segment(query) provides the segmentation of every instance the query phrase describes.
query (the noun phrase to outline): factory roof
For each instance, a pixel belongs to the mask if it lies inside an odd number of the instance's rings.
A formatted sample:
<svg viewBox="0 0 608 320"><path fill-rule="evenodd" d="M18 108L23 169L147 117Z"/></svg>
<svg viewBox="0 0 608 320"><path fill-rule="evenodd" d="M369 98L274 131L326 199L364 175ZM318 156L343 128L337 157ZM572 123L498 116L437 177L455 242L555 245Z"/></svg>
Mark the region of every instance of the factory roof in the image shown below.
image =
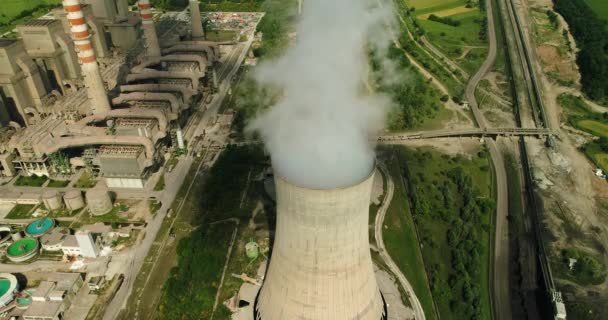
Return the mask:
<svg viewBox="0 0 608 320"><path fill-rule="evenodd" d="M9 46L17 42L17 40L13 39L9 39L3 38L1 39L0 40L0 48L8 47Z"/></svg>
<svg viewBox="0 0 608 320"><path fill-rule="evenodd" d="M89 231L90 233L99 234L104 234L108 233L112 231L112 227L104 224L100 222L101 223L97 223L89 225L82 226L79 231Z"/></svg>
<svg viewBox="0 0 608 320"><path fill-rule="evenodd" d="M34 318L47 318L52 319L58 314L61 307L63 303L62 301L58 301L42 302L34 301L28 308L22 316L27 319Z"/></svg>
<svg viewBox="0 0 608 320"><path fill-rule="evenodd" d="M117 158L126 157L130 157L139 155L143 152L143 148L139 146L110 146L106 145L100 147L98 154L99 156L108 157L119 157Z"/></svg>
<svg viewBox="0 0 608 320"><path fill-rule="evenodd" d="M42 281L31 296L34 300L45 300L49 293L54 289L55 285L55 283L50 281Z"/></svg>
<svg viewBox="0 0 608 320"><path fill-rule="evenodd" d="M54 272L49 275L47 279L48 281L52 281L56 283L55 290L62 290L69 291L79 279L82 279L80 273L70 273L58 272Z"/></svg>
<svg viewBox="0 0 608 320"><path fill-rule="evenodd" d="M67 248L80 248L76 238L74 235L67 235L64 240L62 247Z"/></svg>
<svg viewBox="0 0 608 320"><path fill-rule="evenodd" d="M43 235L40 239L41 242L43 246L52 246L63 243L66 238L69 234L68 235L67 230L61 228L58 228L54 229L49 233Z"/></svg>
<svg viewBox="0 0 608 320"><path fill-rule="evenodd" d="M28 26L47 26L57 22L57 20L51 19L33 19L23 24L23 25Z"/></svg>

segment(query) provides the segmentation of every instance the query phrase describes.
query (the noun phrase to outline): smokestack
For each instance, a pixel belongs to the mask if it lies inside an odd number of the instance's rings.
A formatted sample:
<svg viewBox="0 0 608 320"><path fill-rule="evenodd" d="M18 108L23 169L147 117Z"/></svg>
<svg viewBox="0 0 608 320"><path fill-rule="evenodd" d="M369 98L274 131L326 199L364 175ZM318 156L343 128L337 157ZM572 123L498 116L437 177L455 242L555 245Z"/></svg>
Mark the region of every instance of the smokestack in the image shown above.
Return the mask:
<svg viewBox="0 0 608 320"><path fill-rule="evenodd" d="M368 229L369 217L369 203L371 195L373 176L373 172L364 181L350 187L333 189L312 189L299 187L279 177L275 178L277 198L277 214L276 235L268 272L256 303L256 320L310 319L319 320L344 320L348 319L369 320L377 320L386 319L384 302L376 282L370 253Z"/></svg>
<svg viewBox="0 0 608 320"><path fill-rule="evenodd" d="M198 0L189 0L191 14L192 32L192 37L195 38L204 38L204 31L202 26L202 22L200 10L200 5Z"/></svg>
<svg viewBox="0 0 608 320"><path fill-rule="evenodd" d="M72 39L73 39L80 62L85 84L87 89L88 96L91 103L91 109L94 114L105 114L111 110L110 104L106 92L103 80L96 60L96 56L91 41L91 37L89 33L85 18L80 6L79 0L63 0L63 7L67 14L67 18L71 28Z"/></svg>
<svg viewBox="0 0 608 320"><path fill-rule="evenodd" d="M129 13L127 0L116 0L117 14L117 21L124 21L128 20L128 15Z"/></svg>
<svg viewBox="0 0 608 320"><path fill-rule="evenodd" d="M147 53L149 57L161 57L161 52L157 35L153 19L153 15L151 11L151 6L149 0L139 0L138 6L140 11L147 48Z"/></svg>

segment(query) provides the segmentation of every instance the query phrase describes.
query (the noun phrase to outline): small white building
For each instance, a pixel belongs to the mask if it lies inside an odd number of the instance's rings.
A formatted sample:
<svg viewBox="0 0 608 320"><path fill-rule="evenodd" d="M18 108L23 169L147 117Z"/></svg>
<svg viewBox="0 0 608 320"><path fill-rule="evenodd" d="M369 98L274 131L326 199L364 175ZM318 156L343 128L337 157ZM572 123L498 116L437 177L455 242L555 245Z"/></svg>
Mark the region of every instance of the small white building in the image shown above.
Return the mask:
<svg viewBox="0 0 608 320"><path fill-rule="evenodd" d="M81 230L76 232L75 236L81 252L80 255L86 258L95 258L99 256L100 246L100 241L95 241L92 233L86 230ZM101 237L97 237L98 240Z"/></svg>
<svg viewBox="0 0 608 320"><path fill-rule="evenodd" d="M76 238L74 235L67 235L63 242L62 246L61 248L64 254L70 256L80 256L81 252L80 247Z"/></svg>

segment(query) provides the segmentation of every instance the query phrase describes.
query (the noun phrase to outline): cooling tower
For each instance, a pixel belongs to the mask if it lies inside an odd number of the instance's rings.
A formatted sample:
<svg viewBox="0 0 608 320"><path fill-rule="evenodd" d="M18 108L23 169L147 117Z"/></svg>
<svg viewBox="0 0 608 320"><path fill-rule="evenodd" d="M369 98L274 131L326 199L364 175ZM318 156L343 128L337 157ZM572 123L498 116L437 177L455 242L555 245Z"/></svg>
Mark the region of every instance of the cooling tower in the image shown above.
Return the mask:
<svg viewBox="0 0 608 320"><path fill-rule="evenodd" d="M80 209L84 207L85 203L82 194L83 193L79 190L78 190L67 191L63 198L67 208L72 211Z"/></svg>
<svg viewBox="0 0 608 320"><path fill-rule="evenodd" d="M86 199L91 215L96 216L104 215L108 213L112 210L113 206L111 198L108 189L100 181L97 186L91 189L86 192Z"/></svg>
<svg viewBox="0 0 608 320"><path fill-rule="evenodd" d="M375 320L386 319L385 305L375 279L369 246L368 224L369 220L369 207L373 178L373 172L366 180L356 185L342 189L316 190L299 187L279 177L275 178L277 201L277 219L275 239L268 272L256 303L256 320L277 320L296 319L319 320Z"/></svg>

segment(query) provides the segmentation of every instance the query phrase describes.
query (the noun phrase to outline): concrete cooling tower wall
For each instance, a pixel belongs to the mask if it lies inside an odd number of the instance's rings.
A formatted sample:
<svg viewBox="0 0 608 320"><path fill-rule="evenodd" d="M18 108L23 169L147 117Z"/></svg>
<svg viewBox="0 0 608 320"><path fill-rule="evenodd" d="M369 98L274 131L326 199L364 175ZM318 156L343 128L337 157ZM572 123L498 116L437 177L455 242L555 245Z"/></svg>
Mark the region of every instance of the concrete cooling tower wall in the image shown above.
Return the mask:
<svg viewBox="0 0 608 320"><path fill-rule="evenodd" d="M301 188L280 178L275 178L277 197L277 223L275 240L268 272L256 305L256 319L269 320L302 319L327 320L379 320L385 317L383 300L375 279L369 246L368 224L369 216L369 207L373 178L373 173L364 181L351 187L341 189L319 190Z"/></svg>

